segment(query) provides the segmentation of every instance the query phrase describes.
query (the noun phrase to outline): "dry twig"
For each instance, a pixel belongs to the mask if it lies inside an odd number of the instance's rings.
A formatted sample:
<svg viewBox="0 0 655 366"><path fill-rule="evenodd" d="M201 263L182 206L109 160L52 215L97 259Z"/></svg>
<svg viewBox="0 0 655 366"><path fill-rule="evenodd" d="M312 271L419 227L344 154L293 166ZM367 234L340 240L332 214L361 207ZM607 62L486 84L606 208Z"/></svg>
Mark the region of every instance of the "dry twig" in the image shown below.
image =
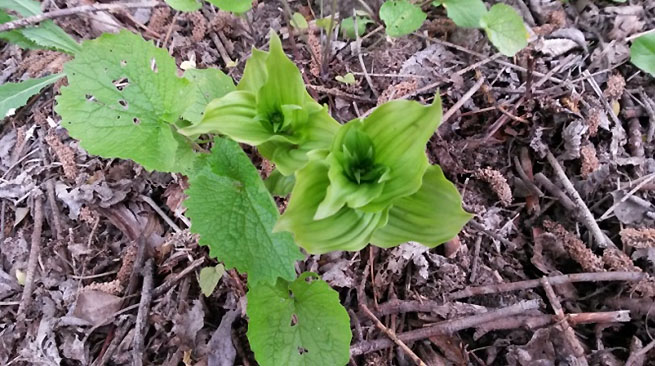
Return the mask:
<svg viewBox="0 0 655 366"><path fill-rule="evenodd" d="M146 8L150 8L167 5L166 4L158 1L151 1L147 2L140 2L126 3L120 2L116 3L104 4L85 5L52 11L37 15L23 18L2 24L0 24L0 32L3 32L21 28L36 24L43 21L73 15L87 13L93 13L101 11L118 11L127 9Z"/></svg>
<svg viewBox="0 0 655 366"><path fill-rule="evenodd" d="M35 275L37 270L37 265L41 247L41 238L44 218L43 211L43 201L42 192L36 191L34 198L34 210L33 214L34 222L34 226L31 239L31 245L26 276L20 304L18 311L18 319L24 319L26 311L30 307L32 300L32 295L34 288Z"/></svg>
<svg viewBox="0 0 655 366"><path fill-rule="evenodd" d="M134 336L133 341L133 349L132 353L133 357L133 361L132 365L137 366L143 366L144 338L146 333L148 314L150 310L150 305L152 300L153 280L153 260L148 258L142 271L143 277L143 281L138 313L136 319Z"/></svg>
<svg viewBox="0 0 655 366"><path fill-rule="evenodd" d="M427 366L403 341L398 338L394 331L388 328L370 311L366 305L360 303L360 309L375 323L376 327L386 334L389 338L401 348L415 363L420 366Z"/></svg>

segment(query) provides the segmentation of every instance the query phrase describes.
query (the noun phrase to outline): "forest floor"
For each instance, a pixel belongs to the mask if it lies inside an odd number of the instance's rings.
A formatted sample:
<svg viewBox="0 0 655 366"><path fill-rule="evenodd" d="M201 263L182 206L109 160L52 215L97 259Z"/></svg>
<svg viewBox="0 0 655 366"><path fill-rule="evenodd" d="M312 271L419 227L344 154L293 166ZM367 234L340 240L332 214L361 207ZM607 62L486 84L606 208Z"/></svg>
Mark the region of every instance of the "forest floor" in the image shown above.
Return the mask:
<svg viewBox="0 0 655 366"><path fill-rule="evenodd" d="M655 306L655 118L655 79L629 64L629 37L655 27L655 2L630 0L624 3L584 0L504 0L520 12L532 33L530 46L511 59L497 54L482 31L457 28L440 9L432 7L424 27L412 35L391 39L378 24L369 24L359 50L353 41L338 37L325 64L311 56L325 52L318 31L289 32L281 1L260 1L244 20L206 5L198 13L178 13L166 7L72 16L55 21L76 39L93 39L103 32L128 29L169 50L179 64L192 59L200 68L217 67L238 80L252 47L265 48L270 28L282 33L285 50L302 71L311 93L344 123L391 99L408 98L428 103L439 90L447 116L427 146L430 160L440 165L462 194L465 209L476 216L455 239L432 250L411 242L387 251L374 247L305 258L298 269L318 272L339 294L351 317L353 334L351 365L414 365L410 355L389 341L379 350L374 341L388 338L360 308L363 303L395 334L424 331L407 344L426 365L655 365ZM0 124L0 365L131 365L134 324L140 296L140 269L130 265L143 228L149 227L160 249L154 257L153 297L143 341L146 359L153 365L206 365L209 356L222 350L208 344L215 331L236 348L236 359L224 359L220 365L256 365L246 337L247 319L243 312L245 275L225 274L210 297L203 296L197 283L200 268L217 263L188 231L183 203L184 176L149 172L130 161L103 159L87 154L60 124L52 105L64 79L30 99L28 105ZM61 70L69 56L52 51L27 51L0 42L0 83L47 75ZM318 5L291 0L291 7L311 20L318 17ZM78 5L69 0L50 0L43 11ZM355 85L338 82L334 77L353 72ZM262 161L253 150L252 159L259 168Z"/></svg>

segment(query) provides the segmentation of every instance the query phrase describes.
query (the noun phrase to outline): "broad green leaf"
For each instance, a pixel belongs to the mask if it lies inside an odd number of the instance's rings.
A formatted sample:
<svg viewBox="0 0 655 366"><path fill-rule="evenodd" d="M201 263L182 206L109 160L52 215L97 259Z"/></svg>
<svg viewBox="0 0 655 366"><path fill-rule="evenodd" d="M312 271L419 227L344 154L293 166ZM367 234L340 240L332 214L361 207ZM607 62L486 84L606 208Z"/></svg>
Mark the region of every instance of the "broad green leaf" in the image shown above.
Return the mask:
<svg viewBox="0 0 655 366"><path fill-rule="evenodd" d="M386 225L376 230L371 239L372 244L386 248L410 241L415 241L429 247L434 247L455 237L472 216L461 208L461 198L455 186L446 178L438 164L429 167L424 176L421 188L414 194L396 201L389 212L389 218Z"/></svg>
<svg viewBox="0 0 655 366"><path fill-rule="evenodd" d="M635 39L630 49L631 57L631 62L642 70L654 76L655 76L655 33L650 33L641 36Z"/></svg>
<svg viewBox="0 0 655 366"><path fill-rule="evenodd" d="M186 215L192 220L191 231L200 235L200 244L209 247L211 256L224 262L226 268L234 268L243 273L248 273L249 284L274 283L278 277L289 280L295 277L294 262L303 258L289 233L272 233L272 229L279 215L277 208L255 168L236 142L223 138L217 138L211 154L199 157L194 170L189 177L190 188L186 192L189 198L184 202L187 209Z"/></svg>
<svg viewBox="0 0 655 366"><path fill-rule="evenodd" d="M295 28L301 30L307 29L309 26L306 19L305 18L301 13L297 12L295 12L292 16L291 21L291 25Z"/></svg>
<svg viewBox="0 0 655 366"><path fill-rule="evenodd" d="M19 47L29 49L36 49L40 48L37 44L33 42L28 39L18 30L9 31L0 33L0 39L19 46ZM5 12L0 9L0 24L8 22L14 19Z"/></svg>
<svg viewBox="0 0 655 366"><path fill-rule="evenodd" d="M485 4L480 0L444 0L443 4L447 10L448 17L454 21L457 26L468 28L480 28L480 20L487 11Z"/></svg>
<svg viewBox="0 0 655 366"><path fill-rule="evenodd" d="M338 75L334 78L338 81L348 85L354 85L356 82L355 78L353 74L349 72L349 73L346 74L342 76L340 75Z"/></svg>
<svg viewBox="0 0 655 366"><path fill-rule="evenodd" d="M181 116L192 123L198 123L204 114L205 107L213 100L222 97L235 89L234 83L231 77L228 76L218 69L208 68L210 69L190 69L184 72L184 77L191 82L193 91L191 97L193 102Z"/></svg>
<svg viewBox="0 0 655 366"><path fill-rule="evenodd" d="M272 195L282 197L289 195L291 192L295 183L295 175L290 175L286 176L282 174L276 168L269 176L264 182L267 188Z"/></svg>
<svg viewBox="0 0 655 366"><path fill-rule="evenodd" d="M207 297L211 296L219 282L225 272L225 267L221 264L217 264L219 265L208 267L202 268L199 274L199 285L203 294Z"/></svg>
<svg viewBox="0 0 655 366"><path fill-rule="evenodd" d="M427 16L421 9L419 6L413 4L406 0L388 0L380 7L379 15L386 25L386 32L389 36L396 37L400 37L411 33L419 29L422 24L425 20Z"/></svg>
<svg viewBox="0 0 655 366"><path fill-rule="evenodd" d="M256 359L261 366L342 366L347 364L349 359L349 348L352 335L350 329L349 317L344 307L340 305L339 295L322 280L315 279L308 283L308 278L319 276L306 272L293 282L280 281L274 286L253 286L248 293L247 313L250 318L247 335Z"/></svg>
<svg viewBox="0 0 655 366"><path fill-rule="evenodd" d="M6 117L13 114L15 110L25 105L28 99L37 93L43 88L53 83L65 75L61 73L35 79L29 79L22 82L14 83L7 83L0 85L0 123Z"/></svg>
<svg viewBox="0 0 655 366"><path fill-rule="evenodd" d="M192 101L188 96L192 89L188 80L177 77L177 68L174 60L165 50L156 47L139 36L123 30L118 34L105 34L94 40L84 42L82 48L73 61L68 62L64 67L70 85L62 89L61 94L57 99L56 111L62 118L62 124L74 138L81 140L81 144L89 153L109 158L113 157L131 159L148 169L166 172L182 172L191 166L195 154L188 142L174 130L174 124Z"/></svg>
<svg viewBox="0 0 655 366"><path fill-rule="evenodd" d="M165 0L166 3L176 10L186 12L192 12L197 10L201 8L202 4L196 0Z"/></svg>
<svg viewBox="0 0 655 366"><path fill-rule="evenodd" d="M227 11L238 14L243 13L251 9L253 0L206 0L217 7L222 10Z"/></svg>
<svg viewBox="0 0 655 366"><path fill-rule="evenodd" d="M364 17L357 17L357 33L355 33L355 18L352 16L346 18L341 21L341 27L342 33L345 38L351 39L355 39L362 36L366 30L367 24L372 23L372 20Z"/></svg>
<svg viewBox="0 0 655 366"><path fill-rule="evenodd" d="M74 40L62 29L49 19L34 27L29 27L18 30L23 36L41 47L46 48L53 49L73 54L80 50L80 45ZM41 14L40 3L30 0L0 0L0 8L13 10L22 16L27 17Z"/></svg>
<svg viewBox="0 0 655 366"><path fill-rule="evenodd" d="M522 49L527 46L529 35L521 17L513 8L505 4L500 3L492 6L490 10L480 19L480 25L486 32L492 44L503 54L507 56L512 56Z"/></svg>
<svg viewBox="0 0 655 366"><path fill-rule="evenodd" d="M311 254L320 254L338 250L356 251L361 249L367 245L374 230L386 223L387 211L368 213L346 207L341 208L338 212L324 219L314 220L314 216L317 211L319 205L324 198L329 184L328 173L328 165L323 161L315 160L309 162L305 167L296 172L296 183L293 189L287 208L276 224L275 231L288 231L292 232L297 243Z"/></svg>

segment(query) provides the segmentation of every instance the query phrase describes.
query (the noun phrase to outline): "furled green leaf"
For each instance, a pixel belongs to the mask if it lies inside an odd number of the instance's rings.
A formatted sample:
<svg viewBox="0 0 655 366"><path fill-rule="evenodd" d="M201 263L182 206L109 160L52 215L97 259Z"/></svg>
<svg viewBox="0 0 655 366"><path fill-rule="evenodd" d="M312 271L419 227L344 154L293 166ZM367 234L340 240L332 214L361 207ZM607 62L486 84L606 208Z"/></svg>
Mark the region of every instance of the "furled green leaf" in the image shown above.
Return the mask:
<svg viewBox="0 0 655 366"><path fill-rule="evenodd" d="M447 10L448 17L454 21L457 26L469 28L480 28L480 20L487 11L485 4L480 0L444 0L443 4Z"/></svg>
<svg viewBox="0 0 655 366"><path fill-rule="evenodd" d="M222 10L232 12L238 14L243 13L251 9L253 0L207 0L212 4Z"/></svg>
<svg viewBox="0 0 655 366"><path fill-rule="evenodd" d="M341 22L341 27L342 33L346 38L351 39L355 39L359 36L360 37L364 34L367 25L373 21L368 18L364 17L357 17L357 33L355 33L355 18L353 16L345 18Z"/></svg>
<svg viewBox="0 0 655 366"><path fill-rule="evenodd" d="M386 225L376 230L371 239L372 244L386 248L410 241L415 241L429 247L433 247L449 240L456 236L472 215L464 211L461 206L461 198L455 186L446 178L438 164L429 167L424 176L421 188L414 194L396 201L389 212L389 218Z"/></svg>
<svg viewBox="0 0 655 366"><path fill-rule="evenodd" d="M296 172L296 182L287 208L276 224L275 231L288 231L292 232L297 243L312 254L320 254L338 250L356 251L366 246L374 230L386 223L387 211L369 213L344 207L334 214L324 219L315 220L314 217L319 205L323 200L330 182L328 178L328 165L324 161L316 160L309 162L305 167Z"/></svg>
<svg viewBox="0 0 655 366"><path fill-rule="evenodd" d="M291 21L291 25L295 28L301 30L307 29L309 26L306 19L305 18L301 13L297 12L295 12L292 16Z"/></svg>
<svg viewBox="0 0 655 366"><path fill-rule="evenodd" d="M308 283L308 277L318 277L314 274L306 273L293 282L280 281L274 286L253 286L248 293L247 313L250 319L247 335L256 359L261 366L343 366L349 361L349 347L352 336L350 329L349 317L344 307L340 305L338 293L332 289L323 281L317 278Z"/></svg>
<svg viewBox="0 0 655 366"><path fill-rule="evenodd" d="M200 235L200 244L208 246L210 250L210 255L224 262L227 268L235 268L243 273L248 273L249 283L254 284L265 282L273 284L278 277L289 280L295 277L294 261L304 258L288 233L272 233L272 229L279 215L277 208L255 168L236 142L223 138L217 138L211 154L199 157L195 167L189 178L190 187L186 192L189 198L185 201L186 213L192 222L191 231Z"/></svg>
<svg viewBox="0 0 655 366"><path fill-rule="evenodd" d="M415 101L397 100L383 104L362 121L354 120L342 127L330 150L335 156L345 143L339 139L352 124L361 124L361 132L367 136L371 143L372 162L364 164L368 170L379 176L375 182L360 183L345 175L344 165L349 165L342 161L335 163L338 158L330 161L330 183L325 202L320 205L332 206L331 210L323 211L321 216L330 215L340 205L339 201L329 203L330 200L341 200L353 208L359 208L365 211L376 212L390 206L394 200L410 195L419 190L428 161L425 152L425 145L441 122L441 98L437 95L433 104L427 107ZM356 161L353 165L360 167L362 161Z"/></svg>
<svg viewBox="0 0 655 366"><path fill-rule="evenodd" d="M208 106L202 121L179 131L188 136L195 136L205 133L221 133L239 142L257 146L262 156L274 162L282 174L289 175L306 164L308 159L306 155L311 150L328 148L339 125L329 114L326 108L315 102L307 92L300 72L293 62L285 55L279 37L272 32L269 52L253 51L253 56L248 60L242 81L237 85L237 90L211 102Z"/></svg>
<svg viewBox="0 0 655 366"><path fill-rule="evenodd" d="M37 93L43 88L53 83L65 75L63 74L55 74L44 77L35 79L29 79L22 82L14 83L7 83L0 85L0 122L6 117L13 114L13 111L23 106L29 98Z"/></svg>
<svg viewBox="0 0 655 366"><path fill-rule="evenodd" d="M28 39L18 30L11 30L13 31L1 32L0 35L0 40L4 40L10 43L16 44L20 47L28 49L36 49L40 48L37 44L33 42ZM0 24L8 22L14 19L5 12L0 9Z"/></svg>
<svg viewBox="0 0 655 366"><path fill-rule="evenodd" d="M73 54L80 50L80 45L74 40L62 29L50 20L42 22L37 26L23 28L17 31L31 41L44 48L53 49ZM40 4L32 0L0 0L0 8L13 10L23 17L26 17L41 14Z"/></svg>
<svg viewBox="0 0 655 366"><path fill-rule="evenodd" d="M207 69L189 69L184 73L184 77L191 82L193 91L191 97L193 102L181 116L192 123L198 123L202 118L205 108L213 100L222 97L228 93L235 90L235 86L232 78L228 76L221 71L213 68Z"/></svg>
<svg viewBox="0 0 655 366"><path fill-rule="evenodd" d="M388 0L380 7L379 15L386 25L386 32L389 36L398 37L406 35L418 30L425 20L427 16L421 9L419 6L413 4L406 0Z"/></svg>
<svg viewBox="0 0 655 366"><path fill-rule="evenodd" d="M631 59L632 63L644 71L655 77L655 33L650 33L641 36L635 39L630 49Z"/></svg>
<svg viewBox="0 0 655 366"><path fill-rule="evenodd" d="M203 294L208 297L213 293L220 280L225 272L225 268L221 263L215 266L207 267L202 268L199 274L199 285Z"/></svg>
<svg viewBox="0 0 655 366"><path fill-rule="evenodd" d="M168 172L180 172L189 168L195 155L188 142L174 130L174 124L192 101L188 96L192 91L189 80L177 77L177 68L174 60L165 50L156 47L139 36L123 30L118 34L105 34L97 39L84 42L81 50L74 59L64 66L70 86L63 88L57 100L56 112L62 117L62 124L74 138L81 140L81 145L91 154L135 160L147 169Z"/></svg>
<svg viewBox="0 0 655 366"><path fill-rule="evenodd" d="M185 12L192 12L200 9L202 5L199 1L195 0L166 0L164 1L174 9Z"/></svg>
<svg viewBox="0 0 655 366"><path fill-rule="evenodd" d="M291 192L295 183L295 176L291 175L285 176L276 169L269 176L264 182L267 188L272 195L283 197L289 195Z"/></svg>
<svg viewBox="0 0 655 366"><path fill-rule="evenodd" d="M486 32L492 44L503 54L507 56L512 56L522 49L527 46L529 35L521 17L513 8L505 4L499 3L492 6L490 10L480 19L480 25Z"/></svg>

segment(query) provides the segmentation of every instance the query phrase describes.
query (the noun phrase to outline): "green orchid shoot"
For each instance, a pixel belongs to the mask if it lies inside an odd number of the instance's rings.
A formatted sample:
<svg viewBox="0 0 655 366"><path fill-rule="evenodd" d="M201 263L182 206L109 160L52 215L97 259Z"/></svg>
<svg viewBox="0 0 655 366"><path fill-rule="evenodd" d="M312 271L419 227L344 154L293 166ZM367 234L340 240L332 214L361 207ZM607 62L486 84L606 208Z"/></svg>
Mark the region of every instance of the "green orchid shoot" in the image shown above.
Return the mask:
<svg viewBox="0 0 655 366"><path fill-rule="evenodd" d="M293 62L285 55L279 37L272 31L269 52L254 50L251 57L246 64L244 75L236 90L209 103L200 122L180 130L182 134L192 137L207 133L218 133L226 135L239 142L257 146L262 155L276 164L279 171L284 175L290 175L307 163L307 152L329 148L339 125L328 113L327 109L314 101L307 92L300 72Z"/></svg>
<svg viewBox="0 0 655 366"><path fill-rule="evenodd" d="M393 101L380 106L368 118L353 120L339 128L329 151L312 153L310 162L296 173L296 180L287 209L276 224L275 231L287 230L294 234L296 241L310 253L318 254L336 250L359 250L369 243L382 247L389 247L409 241L417 241L427 246L433 247L453 238L472 216L461 209L461 199L454 185L446 179L440 168L429 164L425 152L426 144L440 123L442 114L441 101L437 94L433 105L425 106L413 101Z"/></svg>

